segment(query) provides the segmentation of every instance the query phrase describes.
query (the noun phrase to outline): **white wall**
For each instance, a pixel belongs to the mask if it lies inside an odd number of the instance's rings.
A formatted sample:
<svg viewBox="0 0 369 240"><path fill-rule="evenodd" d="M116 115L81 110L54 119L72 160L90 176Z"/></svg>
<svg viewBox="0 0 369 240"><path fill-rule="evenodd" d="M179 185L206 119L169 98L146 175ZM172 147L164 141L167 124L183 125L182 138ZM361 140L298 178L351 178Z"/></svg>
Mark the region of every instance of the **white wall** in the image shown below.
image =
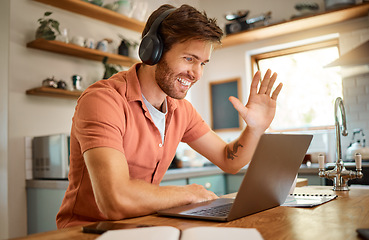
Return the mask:
<svg viewBox="0 0 369 240"><path fill-rule="evenodd" d="M8 124L8 78L9 66L8 62L9 58L9 53L8 49L9 43L9 32L10 4L10 0L4 0L0 2L0 27L1 31L0 38L0 239L4 239L8 236L9 228L8 230L9 225L8 220L9 213L8 208L8 171L8 142L7 144L8 130L7 126Z"/></svg>

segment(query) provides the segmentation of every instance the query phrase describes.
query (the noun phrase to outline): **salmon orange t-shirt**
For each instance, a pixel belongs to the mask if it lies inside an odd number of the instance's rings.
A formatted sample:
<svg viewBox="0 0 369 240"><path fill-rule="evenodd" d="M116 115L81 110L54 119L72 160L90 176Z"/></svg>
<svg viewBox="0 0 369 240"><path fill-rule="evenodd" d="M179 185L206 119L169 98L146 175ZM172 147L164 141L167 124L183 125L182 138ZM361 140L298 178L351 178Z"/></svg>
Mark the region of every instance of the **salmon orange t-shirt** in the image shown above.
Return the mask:
<svg viewBox="0 0 369 240"><path fill-rule="evenodd" d="M57 217L57 227L62 228L98 221L107 220L98 208L94 196L89 175L82 154L87 150L98 147L110 147L123 152L128 163L130 178L140 179L153 184L159 184L173 159L179 142L192 142L211 130L190 103L186 100L176 100L167 96L167 103L168 111L166 115L165 132L165 138L163 144L160 133L154 123L146 106L143 101L140 84L137 75L137 70L141 64L136 64L127 71L119 72L109 79L96 82L85 90L78 100L73 119L70 140L70 161L69 184Z"/></svg>

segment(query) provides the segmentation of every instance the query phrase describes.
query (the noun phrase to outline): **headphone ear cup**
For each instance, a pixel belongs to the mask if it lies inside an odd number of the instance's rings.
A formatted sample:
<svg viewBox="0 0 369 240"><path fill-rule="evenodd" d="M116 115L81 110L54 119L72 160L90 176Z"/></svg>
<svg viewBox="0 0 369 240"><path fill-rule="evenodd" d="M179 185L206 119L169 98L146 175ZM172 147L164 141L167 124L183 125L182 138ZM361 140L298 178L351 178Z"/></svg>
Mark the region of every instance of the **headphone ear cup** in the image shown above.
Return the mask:
<svg viewBox="0 0 369 240"><path fill-rule="evenodd" d="M150 31L142 40L140 44L139 51L139 56L143 63L150 65L154 65L158 63L161 57L163 50L163 43L159 35L154 34L150 34Z"/></svg>
<svg viewBox="0 0 369 240"><path fill-rule="evenodd" d="M164 44L159 33L158 32L158 28L159 28L162 21L172 12L177 8L171 8L162 13L152 24L149 30L143 38L140 44L139 51L139 56L143 63L150 65L154 65L158 63L159 62L163 52Z"/></svg>

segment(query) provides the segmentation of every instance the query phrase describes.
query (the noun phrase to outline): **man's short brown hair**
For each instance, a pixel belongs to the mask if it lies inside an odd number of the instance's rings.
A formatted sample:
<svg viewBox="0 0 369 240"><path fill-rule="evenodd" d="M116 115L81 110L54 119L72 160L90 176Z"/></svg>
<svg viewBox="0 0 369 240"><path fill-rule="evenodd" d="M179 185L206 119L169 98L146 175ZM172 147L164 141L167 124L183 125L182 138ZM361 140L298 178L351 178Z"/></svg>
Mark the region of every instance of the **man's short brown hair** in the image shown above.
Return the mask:
<svg viewBox="0 0 369 240"><path fill-rule="evenodd" d="M223 35L223 31L218 26L215 19L208 18L205 12L202 13L193 7L188 5L184 4L168 15L162 23L158 31L163 41L164 45L163 53L167 52L176 43L181 43L190 40L201 40L221 44L221 39ZM168 9L176 8L174 6L167 4L161 6L151 14L142 33L142 37L144 37L157 17Z"/></svg>

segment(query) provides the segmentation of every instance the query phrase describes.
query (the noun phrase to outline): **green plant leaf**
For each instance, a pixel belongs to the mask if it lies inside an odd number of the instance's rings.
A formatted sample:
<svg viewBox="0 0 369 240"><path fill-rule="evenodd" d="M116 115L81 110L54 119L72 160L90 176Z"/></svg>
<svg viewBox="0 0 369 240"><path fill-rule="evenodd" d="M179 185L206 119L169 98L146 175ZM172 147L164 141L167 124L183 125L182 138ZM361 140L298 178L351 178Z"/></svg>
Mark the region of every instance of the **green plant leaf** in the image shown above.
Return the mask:
<svg viewBox="0 0 369 240"><path fill-rule="evenodd" d="M51 24L52 27L60 34L59 26L59 22L55 21L54 20Z"/></svg>
<svg viewBox="0 0 369 240"><path fill-rule="evenodd" d="M40 28L44 28L49 25L48 24L46 21L42 21L41 23L40 21Z"/></svg>
<svg viewBox="0 0 369 240"><path fill-rule="evenodd" d="M46 17L51 15L53 13L51 12L47 11L49 12L45 12L44 15Z"/></svg>

